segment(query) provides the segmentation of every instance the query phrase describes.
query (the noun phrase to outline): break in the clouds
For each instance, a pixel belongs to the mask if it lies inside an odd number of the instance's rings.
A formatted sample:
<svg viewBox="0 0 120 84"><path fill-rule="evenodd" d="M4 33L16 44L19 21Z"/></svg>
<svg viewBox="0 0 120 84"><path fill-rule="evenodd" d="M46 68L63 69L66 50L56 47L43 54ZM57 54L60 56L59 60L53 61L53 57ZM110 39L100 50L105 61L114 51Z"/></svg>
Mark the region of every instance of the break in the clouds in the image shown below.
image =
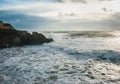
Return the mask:
<svg viewBox="0 0 120 84"><path fill-rule="evenodd" d="M119 27L120 25L120 9L119 4L120 6L120 0L11 0L1 0L0 3L0 20L11 23L12 24L17 28L19 29L38 30L103 30L120 29Z"/></svg>

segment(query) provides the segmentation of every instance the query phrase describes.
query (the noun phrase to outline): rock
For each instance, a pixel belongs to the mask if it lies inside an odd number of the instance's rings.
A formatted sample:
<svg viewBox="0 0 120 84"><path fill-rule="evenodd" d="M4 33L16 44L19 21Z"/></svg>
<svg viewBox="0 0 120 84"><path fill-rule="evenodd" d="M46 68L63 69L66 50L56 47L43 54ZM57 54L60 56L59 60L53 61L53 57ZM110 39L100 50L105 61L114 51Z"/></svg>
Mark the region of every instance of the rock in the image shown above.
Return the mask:
<svg viewBox="0 0 120 84"><path fill-rule="evenodd" d="M4 28L4 24L1 20L0 23L0 29Z"/></svg>
<svg viewBox="0 0 120 84"><path fill-rule="evenodd" d="M5 24L6 25L4 28L4 23L1 21L0 22L0 48L7 48L16 46L31 45L38 45L43 43L47 43L52 41L54 40L50 39L47 38L43 35L39 33L35 32L34 31L31 35L29 32L25 31L20 31L13 28L11 24Z"/></svg>
<svg viewBox="0 0 120 84"><path fill-rule="evenodd" d="M12 25L8 23L3 23L1 20L0 23L0 29L4 29L15 30L13 26Z"/></svg>
<svg viewBox="0 0 120 84"><path fill-rule="evenodd" d="M4 29L9 29L14 30L13 26L12 25L8 23L4 23Z"/></svg>

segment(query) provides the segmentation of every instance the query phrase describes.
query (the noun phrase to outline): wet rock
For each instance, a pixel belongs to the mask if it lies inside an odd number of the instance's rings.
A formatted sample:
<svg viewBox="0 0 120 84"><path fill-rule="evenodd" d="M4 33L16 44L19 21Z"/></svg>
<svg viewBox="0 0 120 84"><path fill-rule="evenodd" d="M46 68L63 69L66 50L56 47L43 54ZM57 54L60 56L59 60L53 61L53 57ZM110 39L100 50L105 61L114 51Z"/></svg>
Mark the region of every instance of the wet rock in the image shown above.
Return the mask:
<svg viewBox="0 0 120 84"><path fill-rule="evenodd" d="M43 35L39 33L35 32L34 32L31 34L26 31L21 31L14 29L15 28L11 26L13 25L8 24L10 25L7 25L4 29L3 27L5 26L1 26L0 31L0 48L7 48L16 46L31 45L38 45L43 43L47 43L52 41L54 40L50 39L47 38Z"/></svg>
<svg viewBox="0 0 120 84"><path fill-rule="evenodd" d="M8 23L4 23L3 21L0 21L0 29L4 29L15 30L13 26L12 25Z"/></svg>

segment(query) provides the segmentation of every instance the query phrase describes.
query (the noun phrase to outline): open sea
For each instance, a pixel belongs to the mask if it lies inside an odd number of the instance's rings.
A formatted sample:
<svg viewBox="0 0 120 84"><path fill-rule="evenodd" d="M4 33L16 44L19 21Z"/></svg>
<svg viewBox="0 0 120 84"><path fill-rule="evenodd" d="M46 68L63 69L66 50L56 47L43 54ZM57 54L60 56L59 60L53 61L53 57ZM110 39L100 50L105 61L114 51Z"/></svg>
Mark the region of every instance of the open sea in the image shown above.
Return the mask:
<svg viewBox="0 0 120 84"><path fill-rule="evenodd" d="M53 38L54 41L50 43L45 43L41 45L28 45L26 46L9 48L0 50L0 84L120 84L120 32L118 31L112 31L114 32L108 31L82 31L77 32L73 31L74 32L42 32L45 36L49 38Z"/></svg>

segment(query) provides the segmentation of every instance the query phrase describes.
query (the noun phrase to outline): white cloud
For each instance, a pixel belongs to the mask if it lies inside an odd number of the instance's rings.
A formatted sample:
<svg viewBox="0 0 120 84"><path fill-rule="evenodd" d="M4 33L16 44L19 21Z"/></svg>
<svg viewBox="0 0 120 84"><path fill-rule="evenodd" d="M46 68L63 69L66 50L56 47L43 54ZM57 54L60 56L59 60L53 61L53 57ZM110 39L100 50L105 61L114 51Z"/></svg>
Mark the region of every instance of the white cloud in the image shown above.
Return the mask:
<svg viewBox="0 0 120 84"><path fill-rule="evenodd" d="M9 0L5 0L10 2L9 6L3 5L0 8L0 10L11 10L19 12L24 14L29 15L40 17L43 17L48 18L52 20L56 20L59 22L55 24L51 24L51 28L57 26L57 25L61 25L64 28L66 25L71 24L72 24L74 29L75 25L77 27L87 27L89 25L90 28L91 26L98 27L104 26L111 27L108 24L110 23L113 22L113 25L114 24L113 20L110 19L111 22L109 22L109 18L113 17L111 15L117 12L120 12L119 2L120 2L119 0L25 0L13 0L12 2ZM107 25L104 25L104 23L108 23L107 24ZM71 23L72 21L73 23L73 24ZM116 25L111 26L112 27ZM106 21L108 22L105 22Z"/></svg>
<svg viewBox="0 0 120 84"><path fill-rule="evenodd" d="M20 5L22 4L18 4L14 6L5 7L7 6L5 6L0 8L0 9L7 10L14 10L30 14L41 16L41 15L44 16L53 16L51 17L56 16L54 17L58 16L59 13L66 14L70 15L72 13L77 14L78 17L83 17L81 18L85 17L86 19L87 15L89 18L93 13L93 18L95 13L100 13L101 15L103 14L101 13L106 14L101 11L101 9L104 5L97 3L92 3L88 4L76 3L78 4L74 3L45 3L41 2L37 3L39 2L33 2L35 3L30 3L24 4Z"/></svg>

